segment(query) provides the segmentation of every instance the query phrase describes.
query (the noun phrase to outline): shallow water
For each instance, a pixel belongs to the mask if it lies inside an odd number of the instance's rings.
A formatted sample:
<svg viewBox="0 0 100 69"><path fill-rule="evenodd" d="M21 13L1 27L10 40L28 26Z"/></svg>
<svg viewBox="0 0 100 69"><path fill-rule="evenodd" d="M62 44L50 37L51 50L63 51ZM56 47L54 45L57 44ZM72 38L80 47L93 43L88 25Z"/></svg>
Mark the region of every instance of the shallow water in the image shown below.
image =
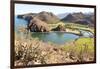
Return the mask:
<svg viewBox="0 0 100 69"><path fill-rule="evenodd" d="M32 33L32 37L34 38L38 38L38 39L43 41L46 42L52 42L58 44L64 44L65 43L76 39L80 37L79 36L74 34L67 33L63 32L53 32L45 33L39 32L41 33L34 33L36 32Z"/></svg>
<svg viewBox="0 0 100 69"><path fill-rule="evenodd" d="M18 30L19 27L26 27L27 25L27 21L23 19L17 18L17 16L15 16L15 20L14 24L15 26L15 30Z"/></svg>

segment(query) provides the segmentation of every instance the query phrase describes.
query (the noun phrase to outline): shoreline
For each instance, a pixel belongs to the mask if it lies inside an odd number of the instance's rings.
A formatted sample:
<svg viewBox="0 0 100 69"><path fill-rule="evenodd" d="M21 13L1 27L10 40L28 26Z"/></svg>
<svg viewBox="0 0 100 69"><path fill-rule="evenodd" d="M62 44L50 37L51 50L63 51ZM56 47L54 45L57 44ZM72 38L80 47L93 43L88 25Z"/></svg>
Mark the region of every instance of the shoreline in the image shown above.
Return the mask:
<svg viewBox="0 0 100 69"><path fill-rule="evenodd" d="M78 29L76 30L76 29L74 30L73 29L66 28L66 30L64 31L35 32L35 33L50 33L50 32L69 33L69 34L73 34L78 36L83 36L83 33L81 33L81 31L86 31L86 32L90 32L91 34L94 35L94 33L89 30L86 29L84 30L84 29L81 29L79 30ZM23 28L20 28L18 29L19 32L23 32L23 33L26 33L27 32L28 33L29 32L29 33L33 33L29 31L27 29L23 27ZM82 30L80 31L80 30Z"/></svg>

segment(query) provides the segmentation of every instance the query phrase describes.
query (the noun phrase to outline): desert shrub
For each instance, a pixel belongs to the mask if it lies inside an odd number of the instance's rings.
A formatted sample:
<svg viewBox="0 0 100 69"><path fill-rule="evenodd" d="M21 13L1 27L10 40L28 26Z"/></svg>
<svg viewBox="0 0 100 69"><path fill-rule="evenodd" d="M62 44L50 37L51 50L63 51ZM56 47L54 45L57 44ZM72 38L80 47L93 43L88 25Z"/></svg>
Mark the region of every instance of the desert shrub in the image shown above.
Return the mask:
<svg viewBox="0 0 100 69"><path fill-rule="evenodd" d="M81 38L77 39L77 40L70 43L65 46L62 47L63 50L70 54L69 57L73 59L73 58L77 59L78 62L91 61L95 60L94 59L94 43L93 45L94 41L93 38Z"/></svg>
<svg viewBox="0 0 100 69"><path fill-rule="evenodd" d="M15 44L15 66L19 66L23 65L21 66L25 65L24 66L36 64L45 64L46 62L45 63L45 58L46 54L43 55L42 53L41 55L42 49L40 49L41 44L42 42L37 39L24 39L26 38L22 39L17 39L16 37Z"/></svg>

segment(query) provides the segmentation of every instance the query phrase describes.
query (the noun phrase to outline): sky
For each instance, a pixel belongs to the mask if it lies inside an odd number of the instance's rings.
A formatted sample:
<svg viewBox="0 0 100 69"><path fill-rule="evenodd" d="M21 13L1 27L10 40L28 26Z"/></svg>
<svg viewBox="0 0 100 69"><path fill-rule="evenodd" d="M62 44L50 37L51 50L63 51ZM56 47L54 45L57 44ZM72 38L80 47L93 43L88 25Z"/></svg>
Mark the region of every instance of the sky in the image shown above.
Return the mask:
<svg viewBox="0 0 100 69"><path fill-rule="evenodd" d="M57 15L59 14L66 13L80 12L87 13L94 12L94 8L85 8L79 7L81 8L77 7L69 7L65 6L67 7L63 6L57 6L43 5L39 5L25 4L15 4L15 15L27 13L38 13L42 11L51 12Z"/></svg>

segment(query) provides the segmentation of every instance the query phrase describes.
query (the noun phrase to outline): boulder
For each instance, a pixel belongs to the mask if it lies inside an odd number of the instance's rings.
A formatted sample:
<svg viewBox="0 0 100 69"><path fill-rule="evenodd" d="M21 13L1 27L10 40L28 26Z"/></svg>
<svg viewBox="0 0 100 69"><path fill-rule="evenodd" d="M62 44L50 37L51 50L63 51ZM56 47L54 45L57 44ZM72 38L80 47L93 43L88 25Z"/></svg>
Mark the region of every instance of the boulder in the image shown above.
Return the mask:
<svg viewBox="0 0 100 69"><path fill-rule="evenodd" d="M28 30L30 30L32 32L49 32L50 30L48 26L48 24L43 21L41 21L41 20L37 18L33 18L28 25Z"/></svg>
<svg viewBox="0 0 100 69"><path fill-rule="evenodd" d="M62 25L58 25L57 27L52 29L54 31L66 31L65 27Z"/></svg>

